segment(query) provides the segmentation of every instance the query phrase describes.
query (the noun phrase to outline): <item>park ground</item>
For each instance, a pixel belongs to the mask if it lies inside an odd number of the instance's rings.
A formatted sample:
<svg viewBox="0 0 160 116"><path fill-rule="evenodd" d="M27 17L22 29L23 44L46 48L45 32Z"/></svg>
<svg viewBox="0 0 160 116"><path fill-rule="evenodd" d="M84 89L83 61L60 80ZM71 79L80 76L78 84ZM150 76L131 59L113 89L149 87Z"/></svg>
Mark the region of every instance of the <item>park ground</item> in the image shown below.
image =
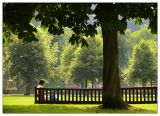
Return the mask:
<svg viewBox="0 0 160 116"><path fill-rule="evenodd" d="M20 95L3 95L3 113L40 113L116 113L136 113L141 114L143 113L148 114L153 113L153 114L157 113L158 105L156 104L129 104L132 106L127 110L120 110L104 109L100 109L99 106L101 104L34 104L34 96L32 95L28 96Z"/></svg>

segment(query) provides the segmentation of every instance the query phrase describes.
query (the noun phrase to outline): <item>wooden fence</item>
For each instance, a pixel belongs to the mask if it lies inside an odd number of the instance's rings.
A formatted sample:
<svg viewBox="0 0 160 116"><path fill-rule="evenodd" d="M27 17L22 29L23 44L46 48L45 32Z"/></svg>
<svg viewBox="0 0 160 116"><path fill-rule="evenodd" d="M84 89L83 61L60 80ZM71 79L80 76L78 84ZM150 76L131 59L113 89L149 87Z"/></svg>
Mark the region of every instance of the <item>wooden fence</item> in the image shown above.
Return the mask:
<svg viewBox="0 0 160 116"><path fill-rule="evenodd" d="M140 104L143 103L157 103L157 98L158 100L157 95L157 87L134 87L130 88L121 88L122 92L122 94L124 101L128 102L129 103L137 104L140 103Z"/></svg>
<svg viewBox="0 0 160 116"><path fill-rule="evenodd" d="M102 89L70 89L44 88L39 88L35 87L35 103L42 104L50 104L54 103L57 104L70 104L68 103L75 104L101 104L102 102ZM121 88L122 92L123 99L128 103L134 104L141 103L139 104L146 103L157 103L157 87L133 87L131 88Z"/></svg>

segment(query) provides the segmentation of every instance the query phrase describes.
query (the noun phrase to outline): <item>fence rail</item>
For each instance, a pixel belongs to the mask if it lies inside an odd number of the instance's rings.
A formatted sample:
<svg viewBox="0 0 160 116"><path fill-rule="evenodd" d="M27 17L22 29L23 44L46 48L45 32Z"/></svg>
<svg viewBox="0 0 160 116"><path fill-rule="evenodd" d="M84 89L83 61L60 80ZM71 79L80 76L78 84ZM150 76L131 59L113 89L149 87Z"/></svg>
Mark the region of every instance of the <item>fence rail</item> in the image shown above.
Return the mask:
<svg viewBox="0 0 160 116"><path fill-rule="evenodd" d="M42 104L46 104L44 103L51 104L53 103L58 104L66 104L70 103L75 104L98 104L102 103L102 89L70 89L44 88L39 88L35 87L35 103ZM141 103L157 103L157 87L135 87L133 88L121 88L122 92L123 100L127 102L128 103L134 103L132 104Z"/></svg>

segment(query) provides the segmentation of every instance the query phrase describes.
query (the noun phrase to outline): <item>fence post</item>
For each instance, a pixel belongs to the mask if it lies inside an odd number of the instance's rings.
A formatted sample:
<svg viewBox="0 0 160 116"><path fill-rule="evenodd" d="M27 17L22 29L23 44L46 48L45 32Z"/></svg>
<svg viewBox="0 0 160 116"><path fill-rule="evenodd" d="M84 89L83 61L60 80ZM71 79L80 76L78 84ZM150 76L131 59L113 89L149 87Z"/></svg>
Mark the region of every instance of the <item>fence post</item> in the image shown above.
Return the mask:
<svg viewBox="0 0 160 116"><path fill-rule="evenodd" d="M101 90L99 88L98 93L98 100L100 103L101 99L100 101L101 95ZM102 88L102 90L103 90L103 89ZM103 100L103 97L102 98Z"/></svg>
<svg viewBox="0 0 160 116"><path fill-rule="evenodd" d="M51 104L52 101L52 94L51 96L52 93L50 88L49 93L50 99L49 100Z"/></svg>
<svg viewBox="0 0 160 116"><path fill-rule="evenodd" d="M127 89L123 89L125 90L125 100L127 103Z"/></svg>
<svg viewBox="0 0 160 116"><path fill-rule="evenodd" d="M89 89L87 89L87 102L89 102Z"/></svg>
<svg viewBox="0 0 160 116"><path fill-rule="evenodd" d="M70 102L70 88L68 91L68 99Z"/></svg>
<svg viewBox="0 0 160 116"><path fill-rule="evenodd" d="M155 102L157 102L157 88L155 88Z"/></svg>
<svg viewBox="0 0 160 116"><path fill-rule="evenodd" d="M72 89L72 101L74 101L74 89Z"/></svg>
<svg viewBox="0 0 160 116"><path fill-rule="evenodd" d="M76 101L78 101L78 94L77 96L78 92L78 89L76 89Z"/></svg>
<svg viewBox="0 0 160 116"><path fill-rule="evenodd" d="M65 103L66 101L66 88L64 94L65 92L65 97L64 95L65 99Z"/></svg>
<svg viewBox="0 0 160 116"><path fill-rule="evenodd" d="M153 103L153 88L151 88L151 100Z"/></svg>
<svg viewBox="0 0 160 116"><path fill-rule="evenodd" d="M122 100L124 100L123 97L123 88L121 88L121 92Z"/></svg>
<svg viewBox="0 0 160 116"><path fill-rule="evenodd" d="M55 95L55 89L51 90L53 91L52 96L53 94L53 100L55 103L55 97L56 93Z"/></svg>
<svg viewBox="0 0 160 116"><path fill-rule="evenodd" d="M59 89L57 89L57 101L59 101Z"/></svg>
<svg viewBox="0 0 160 116"><path fill-rule="evenodd" d="M80 92L79 98L80 96L80 102L81 100L81 89L79 89L79 94Z"/></svg>
<svg viewBox="0 0 160 116"><path fill-rule="evenodd" d="M133 102L134 104L134 87L132 90L132 94Z"/></svg>
<svg viewBox="0 0 160 116"><path fill-rule="evenodd" d="M83 89L83 100L85 103L85 89Z"/></svg>
<svg viewBox="0 0 160 116"><path fill-rule="evenodd" d="M131 92L130 91L131 89L129 87L128 91L129 89L129 104L131 101Z"/></svg>
<svg viewBox="0 0 160 116"><path fill-rule="evenodd" d="M145 88L143 88L143 92L144 102L146 102L146 97L145 99L146 95Z"/></svg>
<svg viewBox="0 0 160 116"><path fill-rule="evenodd" d="M92 101L92 89L91 91L91 103Z"/></svg>
<svg viewBox="0 0 160 116"><path fill-rule="evenodd" d="M63 89L61 89L61 101L63 101Z"/></svg>
<svg viewBox="0 0 160 116"><path fill-rule="evenodd" d="M97 90L95 88L95 101L98 101L96 100L97 96L96 98L96 92Z"/></svg>
<svg viewBox="0 0 160 116"><path fill-rule="evenodd" d="M46 91L45 94L46 92L45 98L46 96L45 101L48 102L48 90L44 90Z"/></svg>

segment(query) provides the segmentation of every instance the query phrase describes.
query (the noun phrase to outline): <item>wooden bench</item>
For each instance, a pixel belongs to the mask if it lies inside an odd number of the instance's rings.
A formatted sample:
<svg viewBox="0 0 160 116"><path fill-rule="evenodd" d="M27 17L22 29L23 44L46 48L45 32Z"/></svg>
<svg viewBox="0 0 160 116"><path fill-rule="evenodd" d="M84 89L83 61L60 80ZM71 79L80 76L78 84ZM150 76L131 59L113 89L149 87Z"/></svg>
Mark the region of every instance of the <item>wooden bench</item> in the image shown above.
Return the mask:
<svg viewBox="0 0 160 116"><path fill-rule="evenodd" d="M65 89L67 88L62 89L58 88L39 88L35 87L35 103L38 104L46 104L50 103L59 104L96 104L101 104L102 102L102 89ZM129 88L121 88L123 99L125 101L128 103L138 104L139 102L140 104L147 103L157 103L157 87L131 87ZM55 94L58 97L56 98L55 99Z"/></svg>

